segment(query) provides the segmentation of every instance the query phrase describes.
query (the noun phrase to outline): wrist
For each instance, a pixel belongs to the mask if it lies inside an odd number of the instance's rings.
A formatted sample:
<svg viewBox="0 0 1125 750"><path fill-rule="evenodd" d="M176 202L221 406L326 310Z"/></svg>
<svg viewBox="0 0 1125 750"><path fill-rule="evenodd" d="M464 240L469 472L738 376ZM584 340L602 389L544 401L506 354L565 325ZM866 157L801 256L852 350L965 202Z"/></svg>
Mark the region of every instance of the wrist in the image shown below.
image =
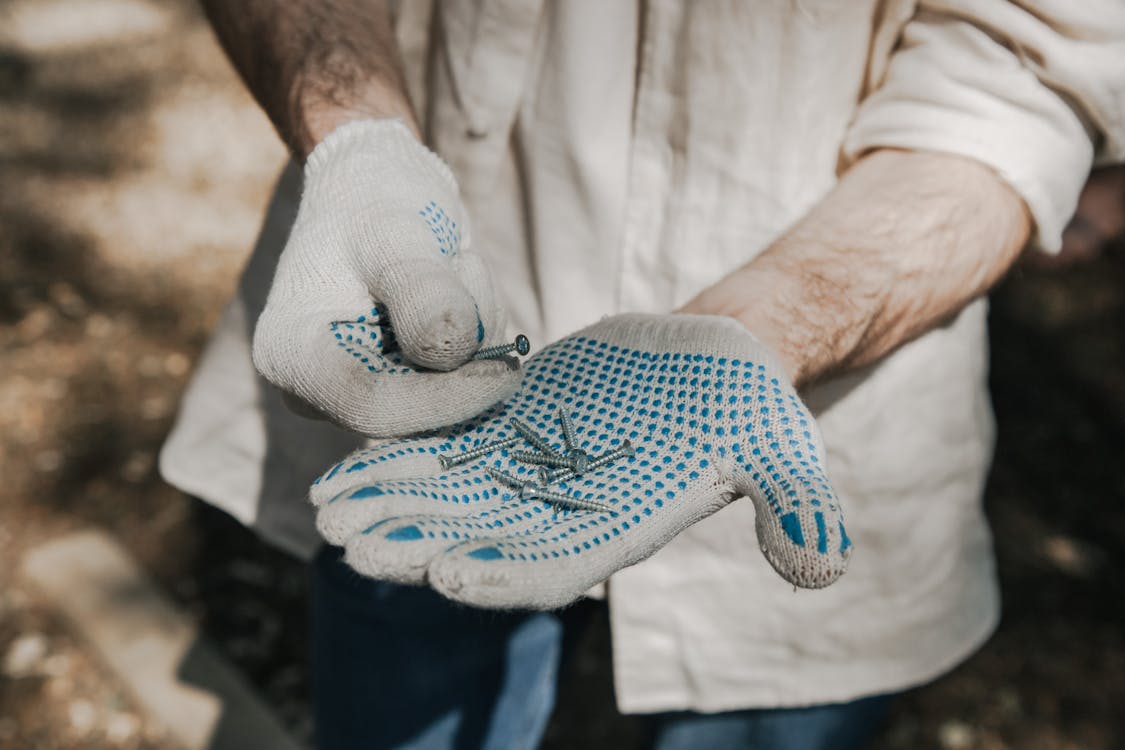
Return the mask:
<svg viewBox="0 0 1125 750"><path fill-rule="evenodd" d="M853 166L817 206L755 259L702 292L684 307L684 312L726 315L736 320L772 348L798 388L836 372L870 364L949 317L994 283L1012 262L1027 238L1031 222L1020 198L987 167L957 156L878 150Z"/></svg>
<svg viewBox="0 0 1125 750"><path fill-rule="evenodd" d="M364 159L381 173L396 174L409 173L427 175L457 192L457 182L450 168L439 156L424 145L405 121L400 118L380 119L363 118L344 122L325 136L308 155L305 164L305 185L311 188L322 174L332 172L328 165L343 160Z"/></svg>
<svg viewBox="0 0 1125 750"><path fill-rule="evenodd" d="M422 141L421 131L412 107L404 93L374 80L363 90L343 101L315 90L296 93L293 120L296 126L292 130L290 147L299 161L305 163L313 151L331 134L349 123L366 120L400 120L409 130L416 140Z"/></svg>
<svg viewBox="0 0 1125 750"><path fill-rule="evenodd" d="M677 313L719 316L734 320L770 350L795 387L800 387L808 381L811 370L808 360L808 351L795 344L785 333L787 329L782 318L769 302L778 292L777 285L785 285L788 280L782 276L771 282L764 273L756 273L745 266L706 289L679 309Z"/></svg>

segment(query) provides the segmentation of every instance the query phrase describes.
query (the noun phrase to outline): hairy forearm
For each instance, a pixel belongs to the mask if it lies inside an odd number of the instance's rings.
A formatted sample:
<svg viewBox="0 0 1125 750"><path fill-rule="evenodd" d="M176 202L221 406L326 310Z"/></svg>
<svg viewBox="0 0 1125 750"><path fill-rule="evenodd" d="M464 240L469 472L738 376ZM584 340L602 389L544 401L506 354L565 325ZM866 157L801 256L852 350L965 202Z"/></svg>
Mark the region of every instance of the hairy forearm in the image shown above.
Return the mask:
<svg viewBox="0 0 1125 750"><path fill-rule="evenodd" d="M201 0L212 25L234 65L295 156L302 160L328 132L347 121L372 117L402 117L417 133L418 128L406 91L389 13L383 0Z"/></svg>
<svg viewBox="0 0 1125 750"><path fill-rule="evenodd" d="M797 386L806 385L832 373L872 363L904 343L938 325L989 289L1011 266L1029 237L1030 219L1022 200L988 168L967 159L941 154L884 150L872 153L852 167L823 201L760 256L704 291L684 307L683 312L727 315L735 318L776 350Z"/></svg>

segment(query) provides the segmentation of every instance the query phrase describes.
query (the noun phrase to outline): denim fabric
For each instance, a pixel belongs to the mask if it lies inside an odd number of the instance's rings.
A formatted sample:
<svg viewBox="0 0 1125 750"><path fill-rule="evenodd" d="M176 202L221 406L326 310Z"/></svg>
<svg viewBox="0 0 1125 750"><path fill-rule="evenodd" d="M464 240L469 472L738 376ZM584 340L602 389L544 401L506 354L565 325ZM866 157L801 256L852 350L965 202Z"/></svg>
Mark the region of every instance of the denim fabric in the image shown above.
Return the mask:
<svg viewBox="0 0 1125 750"><path fill-rule="evenodd" d="M787 709L757 709L714 714L700 714L689 712L670 713L655 717L653 750L828 750L859 750L865 746L884 722L891 700L891 696L881 695L846 703Z"/></svg>
<svg viewBox="0 0 1125 750"><path fill-rule="evenodd" d="M455 605L426 588L401 586L362 578L341 561L341 549L326 547L316 556L313 580L313 676L317 745L320 750L478 750L520 750L537 748L552 712L564 637L564 622L579 628L590 619L538 612L491 613ZM713 714L680 712L656 715L650 718L653 750L759 750L860 749L884 719L890 698L879 696L850 703L795 709L762 709Z"/></svg>
<svg viewBox="0 0 1125 750"><path fill-rule="evenodd" d="M544 613L493 613L454 605L427 588L401 586L362 578L341 562L339 548L324 548L314 562L313 593L313 662L314 706L318 747L322 750L374 750L378 748L477 750L518 750L537 747L553 705L563 627L555 615Z"/></svg>

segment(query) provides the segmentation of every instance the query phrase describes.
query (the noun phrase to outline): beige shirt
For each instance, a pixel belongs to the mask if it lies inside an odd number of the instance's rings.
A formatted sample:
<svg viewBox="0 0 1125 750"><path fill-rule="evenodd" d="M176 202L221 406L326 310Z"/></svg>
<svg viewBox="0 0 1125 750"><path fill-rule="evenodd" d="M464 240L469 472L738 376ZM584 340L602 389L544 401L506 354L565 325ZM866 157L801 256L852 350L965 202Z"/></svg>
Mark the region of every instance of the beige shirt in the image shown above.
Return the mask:
<svg viewBox="0 0 1125 750"><path fill-rule="evenodd" d="M1115 2L956 0L917 3L906 0L617 1L478 0L440 4L409 2L400 7L398 27L412 89L432 145L453 166L472 219L473 247L489 260L517 330L544 344L609 314L627 311L668 312L761 251L832 187L841 169L864 150L884 145L964 154L990 165L1024 197L1036 222L1039 245L1054 250L1097 150L1107 160L1125 157L1125 5ZM608 583L618 704L627 713L686 708L705 711L839 701L918 684L953 666L981 643L996 624L999 606L989 533L979 504L993 438L986 383L985 303L979 300L949 322L879 363L806 393L825 435L831 477L843 497L855 550L848 574L824 591L793 591L768 567L755 546L752 504L740 501L687 530L651 559L615 575ZM295 211L301 175L292 166L283 176L250 266L197 372L160 463L169 482L214 502L292 551L307 555L318 543L303 496L313 477L356 442L355 437L290 415L249 366L248 338Z"/></svg>

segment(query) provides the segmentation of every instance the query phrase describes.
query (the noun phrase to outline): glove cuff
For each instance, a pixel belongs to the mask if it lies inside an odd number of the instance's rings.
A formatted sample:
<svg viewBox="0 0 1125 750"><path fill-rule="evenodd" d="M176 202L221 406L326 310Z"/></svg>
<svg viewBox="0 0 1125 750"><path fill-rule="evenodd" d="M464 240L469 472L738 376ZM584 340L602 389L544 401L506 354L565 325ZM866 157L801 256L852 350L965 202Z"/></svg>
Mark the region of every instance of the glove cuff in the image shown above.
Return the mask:
<svg viewBox="0 0 1125 750"><path fill-rule="evenodd" d="M381 162L399 164L406 168L426 172L446 183L454 192L458 192L458 185L451 169L439 156L420 142L401 118L353 120L337 127L320 142L309 155L306 161L304 174L306 183L311 181L331 163L341 158L347 159L350 152L360 152L367 158L374 158Z"/></svg>
<svg viewBox="0 0 1125 750"><path fill-rule="evenodd" d="M725 316L676 313L668 314L624 313L606 318L574 334L597 340L609 346L658 353L670 351L691 355L720 356L730 359L747 359L765 364L776 373L786 373L773 350L736 320Z"/></svg>

